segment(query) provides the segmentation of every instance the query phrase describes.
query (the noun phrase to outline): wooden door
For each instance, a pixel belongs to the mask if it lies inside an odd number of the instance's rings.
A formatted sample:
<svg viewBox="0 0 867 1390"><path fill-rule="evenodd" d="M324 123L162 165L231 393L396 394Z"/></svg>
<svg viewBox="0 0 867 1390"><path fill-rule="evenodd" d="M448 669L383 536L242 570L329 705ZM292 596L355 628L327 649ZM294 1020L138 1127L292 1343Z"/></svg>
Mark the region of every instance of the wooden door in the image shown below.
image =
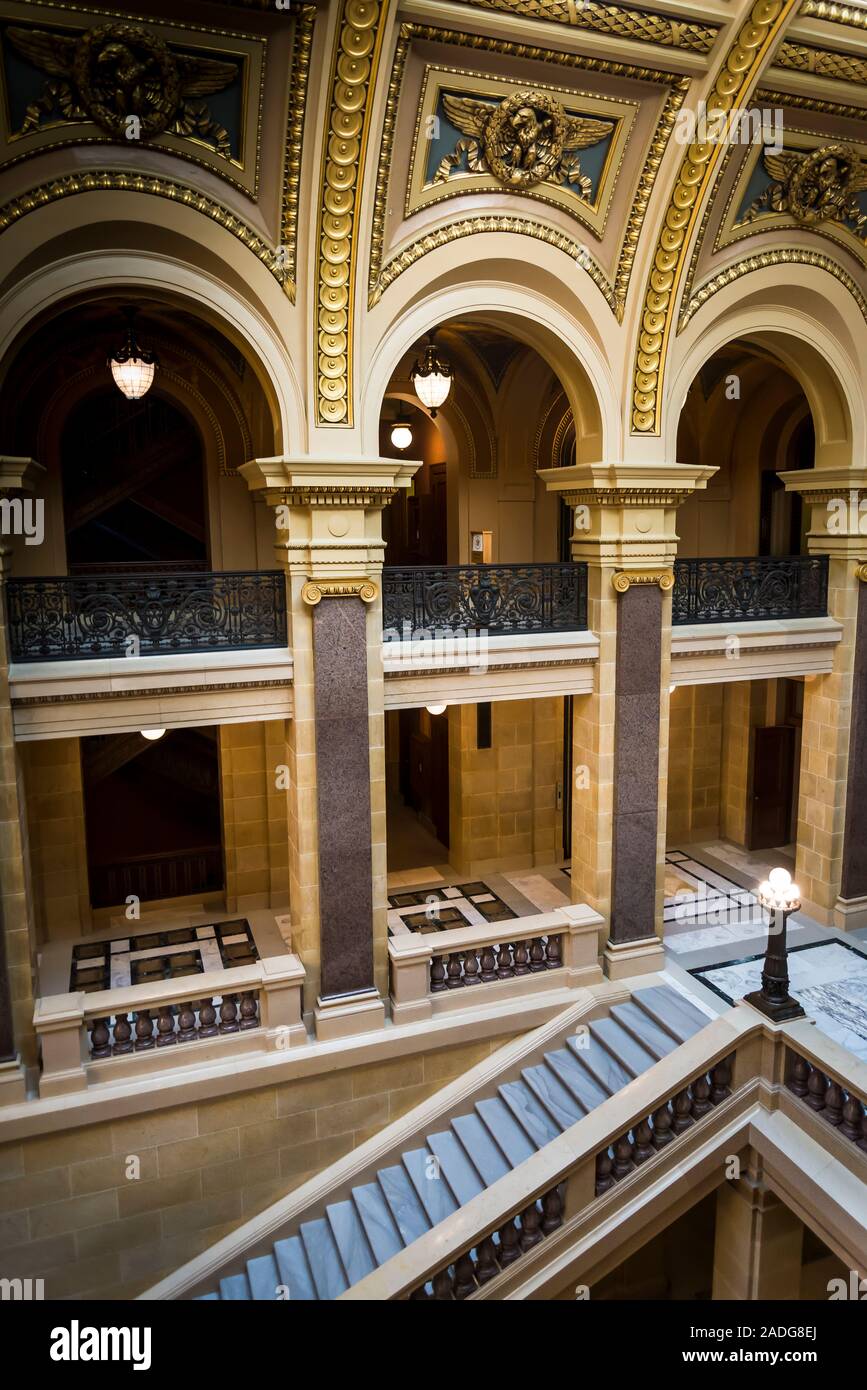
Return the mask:
<svg viewBox="0 0 867 1390"><path fill-rule="evenodd" d="M790 836L794 772L795 729L790 725L755 727L752 737L752 791L747 848L754 850L766 849L788 844Z"/></svg>

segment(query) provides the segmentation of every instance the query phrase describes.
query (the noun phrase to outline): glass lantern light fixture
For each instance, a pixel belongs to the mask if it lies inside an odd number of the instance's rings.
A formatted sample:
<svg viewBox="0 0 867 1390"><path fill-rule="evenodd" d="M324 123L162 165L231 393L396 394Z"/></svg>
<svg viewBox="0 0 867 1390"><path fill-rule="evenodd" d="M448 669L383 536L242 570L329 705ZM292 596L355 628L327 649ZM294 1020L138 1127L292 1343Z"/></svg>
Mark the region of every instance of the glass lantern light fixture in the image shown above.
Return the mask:
<svg viewBox="0 0 867 1390"><path fill-rule="evenodd" d="M437 409L443 405L449 394L453 381L453 370L448 360L441 355L434 341L432 332L412 370L412 378L417 397L430 412L432 418L436 417Z"/></svg>
<svg viewBox="0 0 867 1390"><path fill-rule="evenodd" d="M392 425L390 433L390 439L392 446L401 451L408 449L413 441L413 433L409 418L402 403L399 411Z"/></svg>
<svg viewBox="0 0 867 1390"><path fill-rule="evenodd" d="M135 308L127 308L125 312L127 320L127 333L125 341L116 352L111 355L108 363L115 383L126 398L132 401L143 399L152 386L158 364L156 354L151 350L140 346L136 337L134 323L136 312Z"/></svg>

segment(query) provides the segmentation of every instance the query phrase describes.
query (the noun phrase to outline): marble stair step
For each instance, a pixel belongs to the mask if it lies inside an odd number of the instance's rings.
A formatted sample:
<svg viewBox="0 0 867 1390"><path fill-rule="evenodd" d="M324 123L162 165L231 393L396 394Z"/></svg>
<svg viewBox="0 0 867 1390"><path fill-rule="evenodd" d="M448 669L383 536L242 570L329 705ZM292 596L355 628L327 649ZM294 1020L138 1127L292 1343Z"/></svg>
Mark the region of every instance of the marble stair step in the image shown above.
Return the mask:
<svg viewBox="0 0 867 1390"><path fill-rule="evenodd" d="M485 1185L460 1141L451 1130L434 1133L427 1136L428 1147L440 1163L440 1168L460 1206L464 1205L485 1189Z"/></svg>
<svg viewBox="0 0 867 1390"><path fill-rule="evenodd" d="M412 1150L402 1155L402 1162L432 1226L444 1220L458 1208L458 1203L438 1165L432 1162L433 1156L428 1148Z"/></svg>
<svg viewBox="0 0 867 1390"><path fill-rule="evenodd" d="M395 1165L381 1170L376 1175L386 1201L405 1245L409 1244L429 1230L431 1224L405 1170L400 1166Z"/></svg>
<svg viewBox="0 0 867 1390"><path fill-rule="evenodd" d="M355 1284L378 1266L373 1254L358 1213L352 1201L348 1199L327 1205L326 1215L349 1285Z"/></svg>
<svg viewBox="0 0 867 1390"><path fill-rule="evenodd" d="M246 1273L240 1273L223 1278L220 1282L220 1296L223 1301L251 1300L251 1292Z"/></svg>
<svg viewBox="0 0 867 1390"><path fill-rule="evenodd" d="M499 1095L514 1117L526 1132L537 1148L544 1146L559 1135L565 1127L557 1124L551 1115L537 1099L529 1086L523 1081L509 1081L498 1088Z"/></svg>
<svg viewBox="0 0 867 1390"><path fill-rule="evenodd" d="M405 1246L381 1188L375 1181L352 1189L352 1198L371 1249L378 1265L383 1264Z"/></svg>
<svg viewBox="0 0 867 1390"><path fill-rule="evenodd" d="M616 1058L589 1032L567 1039L567 1046L569 1050L608 1096L614 1094L634 1078L628 1069Z"/></svg>
<svg viewBox="0 0 867 1390"><path fill-rule="evenodd" d="M247 1275L253 1299L257 1301L277 1301L277 1288L284 1282L280 1276L275 1258L272 1253L250 1259L247 1263Z"/></svg>
<svg viewBox="0 0 867 1390"><path fill-rule="evenodd" d="M516 1167L536 1152L539 1145L533 1142L500 1097L478 1101L475 1109L507 1159L511 1167Z"/></svg>
<svg viewBox="0 0 867 1390"><path fill-rule="evenodd" d="M609 1017L594 1021L589 1026L591 1041L589 1050L592 1052L595 1042L605 1049L634 1077L642 1074L655 1064L656 1058L629 1033L613 1019Z"/></svg>
<svg viewBox="0 0 867 1390"><path fill-rule="evenodd" d="M615 1005L610 1011L610 1016L614 1019L658 1060L669 1054L677 1045L675 1039L636 1004L631 1002Z"/></svg>
<svg viewBox="0 0 867 1390"><path fill-rule="evenodd" d="M276 1242L274 1246L274 1255L277 1265L281 1283L289 1288L291 1301L316 1301L318 1296L301 1237L296 1235Z"/></svg>
<svg viewBox="0 0 867 1390"><path fill-rule="evenodd" d="M589 1112L608 1098L611 1093L604 1089L584 1064L583 1058L567 1049L558 1049L546 1054L546 1061L566 1088L582 1105L585 1111Z"/></svg>
<svg viewBox="0 0 867 1390"><path fill-rule="evenodd" d="M555 1122L565 1129L575 1123L587 1113L586 1109L566 1088L558 1078L555 1072L544 1060L542 1063L526 1068L522 1071L522 1077L528 1087L552 1116Z"/></svg>
<svg viewBox="0 0 867 1390"><path fill-rule="evenodd" d="M452 1119L450 1128L456 1135L486 1187L491 1185L510 1171L510 1165L480 1118L477 1114L468 1114Z"/></svg>
<svg viewBox="0 0 867 1390"><path fill-rule="evenodd" d="M300 1225L300 1234L319 1300L332 1300L337 1298L349 1285L330 1226L324 1217Z"/></svg>
<svg viewBox="0 0 867 1390"><path fill-rule="evenodd" d="M634 991L632 998L654 1021L673 1035L677 1043L685 1042L710 1023L712 1020L682 995L668 987L650 986Z"/></svg>

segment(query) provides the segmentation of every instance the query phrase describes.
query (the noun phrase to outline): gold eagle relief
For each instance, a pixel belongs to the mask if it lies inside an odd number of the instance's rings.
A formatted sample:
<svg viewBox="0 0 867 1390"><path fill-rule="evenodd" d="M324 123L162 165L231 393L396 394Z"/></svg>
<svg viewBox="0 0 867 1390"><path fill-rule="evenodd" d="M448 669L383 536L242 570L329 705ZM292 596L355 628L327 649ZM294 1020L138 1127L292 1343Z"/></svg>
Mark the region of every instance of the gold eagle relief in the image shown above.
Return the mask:
<svg viewBox="0 0 867 1390"><path fill-rule="evenodd" d="M614 128L614 121L567 115L562 105L550 95L533 91L519 91L496 104L473 98L444 93L442 98L444 111L450 123L467 138L459 140L454 149L442 158L433 176L433 184L446 182L466 156L468 169L474 173L490 174L507 189L528 190L543 182L574 185L582 199L588 202L592 194L592 180L582 172L577 151L590 147L610 135Z"/></svg>
<svg viewBox="0 0 867 1390"><path fill-rule="evenodd" d="M867 163L854 148L843 145L829 145L808 153L765 150L763 154L764 169L772 181L766 190L751 203L742 220L751 221L766 213L788 214L797 224L810 228L827 221L843 222L861 241L867 241L867 212L859 203L859 194L867 190Z"/></svg>
<svg viewBox="0 0 867 1390"><path fill-rule="evenodd" d="M172 52L163 40L141 26L119 23L93 28L76 37L35 29L10 26L3 35L22 57L48 76L39 97L28 105L19 136L35 131L58 113L65 121L91 120L116 139L151 139L168 132L209 142L223 158L231 159L231 140L228 132L213 118L203 98L225 90L239 77L239 63Z"/></svg>

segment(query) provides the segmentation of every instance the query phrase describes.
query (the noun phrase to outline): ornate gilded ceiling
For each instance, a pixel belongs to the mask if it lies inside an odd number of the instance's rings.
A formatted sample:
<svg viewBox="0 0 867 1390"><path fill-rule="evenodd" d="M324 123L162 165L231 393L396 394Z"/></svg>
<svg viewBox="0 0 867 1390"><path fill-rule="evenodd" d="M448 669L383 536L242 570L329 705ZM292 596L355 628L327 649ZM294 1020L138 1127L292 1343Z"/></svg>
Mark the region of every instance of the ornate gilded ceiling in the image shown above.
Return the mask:
<svg viewBox="0 0 867 1390"><path fill-rule="evenodd" d="M463 243L487 233L516 236L516 260L557 255L564 285L581 295L622 345L628 427L636 436L658 434L671 345L714 294L760 269L779 263L815 266L837 279L863 313L867 259L867 8L818 0L660 0L652 6L571 0L163 0L123 5L0 0L0 233L70 194L132 192L184 204L237 238L240 278L248 252L267 268L293 301L312 424L325 428L354 428L364 382L357 365L367 316L385 311L444 247L460 265ZM774 119L744 138L716 137L694 127L696 115L747 116L757 109Z"/></svg>

